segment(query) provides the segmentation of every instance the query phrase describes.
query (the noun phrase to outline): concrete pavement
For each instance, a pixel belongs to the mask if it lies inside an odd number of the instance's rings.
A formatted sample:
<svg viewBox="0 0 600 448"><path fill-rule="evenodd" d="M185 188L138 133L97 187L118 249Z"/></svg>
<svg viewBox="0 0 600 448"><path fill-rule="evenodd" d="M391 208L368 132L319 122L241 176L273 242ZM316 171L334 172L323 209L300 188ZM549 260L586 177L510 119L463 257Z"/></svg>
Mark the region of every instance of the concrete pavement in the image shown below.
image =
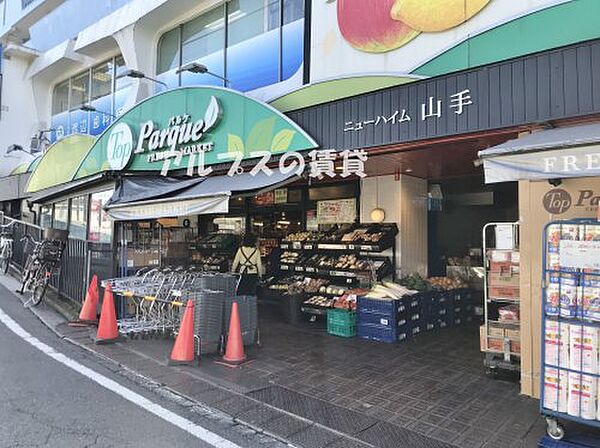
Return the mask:
<svg viewBox="0 0 600 448"><path fill-rule="evenodd" d="M0 442L3 447L35 447L39 446L62 447L185 447L190 446L207 447L219 445L204 442L197 437L118 395L78 372L56 361L8 328L4 323L0 324ZM72 362L89 368L100 378L105 378L115 382L133 396L141 396L157 407L184 419L192 426L199 428L214 436L211 440L225 439L220 447L258 447L279 448L285 446L279 442L236 425L221 416L183 402L178 403L163 395L155 394L118 374L113 366L101 362L95 357L60 339L31 314L8 289L0 285L0 308L2 315L13 320L34 339L46 344Z"/></svg>

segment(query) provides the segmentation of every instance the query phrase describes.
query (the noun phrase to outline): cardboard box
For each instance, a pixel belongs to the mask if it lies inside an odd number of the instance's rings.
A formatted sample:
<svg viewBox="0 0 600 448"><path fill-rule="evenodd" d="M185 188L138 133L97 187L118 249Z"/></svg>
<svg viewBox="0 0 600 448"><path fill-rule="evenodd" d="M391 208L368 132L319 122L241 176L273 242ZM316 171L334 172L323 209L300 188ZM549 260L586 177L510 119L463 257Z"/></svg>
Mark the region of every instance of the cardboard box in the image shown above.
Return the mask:
<svg viewBox="0 0 600 448"><path fill-rule="evenodd" d="M490 261L489 268L489 274L498 274L506 276L518 275L520 273L520 269L519 264L515 264L510 262L498 262Z"/></svg>
<svg viewBox="0 0 600 448"><path fill-rule="evenodd" d="M520 354L521 352L521 346L520 341L510 341L510 349L511 353L515 353Z"/></svg>
<svg viewBox="0 0 600 448"><path fill-rule="evenodd" d="M497 338L504 338L505 336L505 332L504 328L496 327L494 326L490 326L488 332L490 337Z"/></svg>
<svg viewBox="0 0 600 448"><path fill-rule="evenodd" d="M515 341L520 341L520 329L505 329L505 337Z"/></svg>
<svg viewBox="0 0 600 448"><path fill-rule="evenodd" d="M490 285L488 292L488 296L491 298L517 299L519 299L519 293L520 289L512 287L495 287L497 286L491 287Z"/></svg>
<svg viewBox="0 0 600 448"><path fill-rule="evenodd" d="M509 273L505 274L501 273L493 273L493 272L488 275L488 285L491 287L504 287L519 288L520 284L520 278L519 274L515 274Z"/></svg>
<svg viewBox="0 0 600 448"><path fill-rule="evenodd" d="M481 352L485 352L486 350L486 341L487 337L485 333L486 333L485 325L481 325L480 328L480 350Z"/></svg>
<svg viewBox="0 0 600 448"><path fill-rule="evenodd" d="M493 338L488 338L487 341L487 346L489 350L497 352L503 352L504 350L504 343L503 339Z"/></svg>

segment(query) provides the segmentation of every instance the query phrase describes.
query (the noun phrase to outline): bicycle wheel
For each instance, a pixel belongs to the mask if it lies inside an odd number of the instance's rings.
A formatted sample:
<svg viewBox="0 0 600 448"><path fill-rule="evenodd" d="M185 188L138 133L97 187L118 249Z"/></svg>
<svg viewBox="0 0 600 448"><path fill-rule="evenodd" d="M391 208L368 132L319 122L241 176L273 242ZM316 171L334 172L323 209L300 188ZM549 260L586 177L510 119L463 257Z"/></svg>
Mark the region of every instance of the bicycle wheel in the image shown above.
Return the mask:
<svg viewBox="0 0 600 448"><path fill-rule="evenodd" d="M33 288L31 294L31 300L32 306L38 306L41 302L45 294L48 284L45 280L40 284L36 284Z"/></svg>
<svg viewBox="0 0 600 448"><path fill-rule="evenodd" d="M8 271L9 265L9 259L7 256L3 255L2 255L0 259L0 270L2 273L6 275Z"/></svg>

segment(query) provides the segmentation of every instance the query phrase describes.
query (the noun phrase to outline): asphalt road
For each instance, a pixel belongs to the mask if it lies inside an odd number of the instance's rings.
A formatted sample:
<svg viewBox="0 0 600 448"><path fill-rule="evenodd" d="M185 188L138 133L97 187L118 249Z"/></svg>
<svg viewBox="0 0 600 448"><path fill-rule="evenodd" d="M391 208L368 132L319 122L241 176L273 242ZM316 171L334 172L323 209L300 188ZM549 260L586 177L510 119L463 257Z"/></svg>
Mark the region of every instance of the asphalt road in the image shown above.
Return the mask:
<svg viewBox="0 0 600 448"><path fill-rule="evenodd" d="M0 286L0 447L145 447L207 447L216 446L220 448L251 447L282 448L283 444L233 424L223 417L177 403L134 383L115 372L100 360L56 336L46 327L4 286ZM115 381L125 388L127 394L144 397L165 410L167 414L183 417L196 432L209 436L200 438L124 398L40 350L33 339L25 340L6 326L7 315L32 336L68 358L68 363L74 361L94 371L94 375ZM219 441L219 436L227 440Z"/></svg>

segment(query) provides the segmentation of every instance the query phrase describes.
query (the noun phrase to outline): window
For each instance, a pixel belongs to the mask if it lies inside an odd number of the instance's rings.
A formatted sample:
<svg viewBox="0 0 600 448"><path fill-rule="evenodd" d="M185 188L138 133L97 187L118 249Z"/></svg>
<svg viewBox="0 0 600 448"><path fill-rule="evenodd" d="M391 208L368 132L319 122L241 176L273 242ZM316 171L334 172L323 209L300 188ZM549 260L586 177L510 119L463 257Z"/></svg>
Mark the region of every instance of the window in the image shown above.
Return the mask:
<svg viewBox="0 0 600 448"><path fill-rule="evenodd" d="M70 110L77 109L82 105L89 103L90 82L89 75L89 71L75 77L71 81L71 87Z"/></svg>
<svg viewBox="0 0 600 448"><path fill-rule="evenodd" d="M229 87L242 91L252 90L288 79L301 67L304 55L304 0L230 0L224 4L164 34L159 42L158 49L157 78L171 87L186 85L223 85L223 80L208 74L197 74L183 73L179 77L175 72L180 65L192 62L198 62L206 66L209 71L230 81Z"/></svg>
<svg viewBox="0 0 600 448"><path fill-rule="evenodd" d="M67 230L68 226L68 221L69 201L65 199L64 201L58 202L54 204L53 228L63 230Z"/></svg>
<svg viewBox="0 0 600 448"><path fill-rule="evenodd" d="M108 190L101 192L92 194L90 201L90 217L88 239L95 242L102 243L110 243L112 239L112 222L103 208L113 194L113 190Z"/></svg>
<svg viewBox="0 0 600 448"><path fill-rule="evenodd" d="M87 228L87 196L79 196L71 199L69 233L71 237L79 239L85 239L87 234L86 232Z"/></svg>
<svg viewBox="0 0 600 448"><path fill-rule="evenodd" d="M52 106L51 128L57 130L51 136L52 142L72 133L87 133L91 135L100 135L112 122L112 115L119 115L124 111L124 107L132 80L128 78L115 79L116 74L121 74L126 68L123 56L117 56L55 86L53 93ZM90 103L98 112L86 112L80 110L81 105Z"/></svg>
<svg viewBox="0 0 600 448"><path fill-rule="evenodd" d="M159 51L157 73L161 74L179 66L180 62L180 44L179 40L180 34L180 29L176 28L166 33L162 36L158 45Z"/></svg>
<svg viewBox="0 0 600 448"><path fill-rule="evenodd" d="M41 227L44 228L51 228L52 226L52 206L50 205L45 205L41 207L40 211L40 215L39 222Z"/></svg>
<svg viewBox="0 0 600 448"><path fill-rule="evenodd" d="M115 90L118 91L126 88L132 85L133 81L132 78L126 77L117 78L121 75L127 70L127 67L124 58L121 56L117 56L114 61L115 71L115 80L116 78L115 86Z"/></svg>
<svg viewBox="0 0 600 448"><path fill-rule="evenodd" d="M275 83L281 80L279 74L279 52L280 44L279 26L280 18L279 1L275 0L265 5L265 0L232 0L228 5L228 50L227 77L231 83L232 88L243 91L247 91Z"/></svg>
<svg viewBox="0 0 600 448"><path fill-rule="evenodd" d="M112 61L94 67L92 71L92 76L91 97L92 101L102 97L110 95L112 91L113 74L114 68Z"/></svg>
<svg viewBox="0 0 600 448"><path fill-rule="evenodd" d="M69 110L69 79L55 86L53 94L52 113L54 115L64 112Z"/></svg>
<svg viewBox="0 0 600 448"><path fill-rule="evenodd" d="M221 6L183 25L181 29L182 37L182 64L197 61L208 67L211 72L221 77L225 77L225 7ZM186 73L182 73L181 80L182 85L198 84L223 86L223 80L208 74L202 75Z"/></svg>

